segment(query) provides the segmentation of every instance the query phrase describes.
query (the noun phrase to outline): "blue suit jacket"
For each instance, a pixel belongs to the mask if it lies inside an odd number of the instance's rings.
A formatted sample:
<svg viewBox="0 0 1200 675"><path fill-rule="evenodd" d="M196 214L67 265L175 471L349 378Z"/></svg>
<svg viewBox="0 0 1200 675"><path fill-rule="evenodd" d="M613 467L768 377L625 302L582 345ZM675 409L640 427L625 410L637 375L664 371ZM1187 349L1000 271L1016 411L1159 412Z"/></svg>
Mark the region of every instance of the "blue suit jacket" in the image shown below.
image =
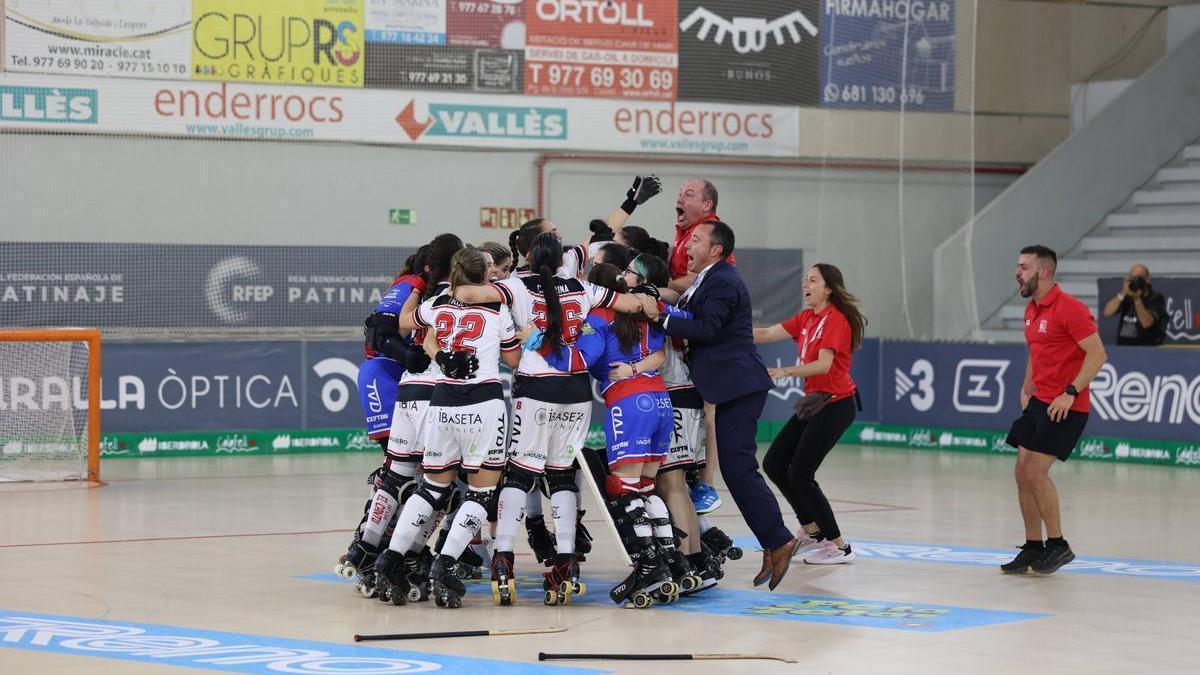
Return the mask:
<svg viewBox="0 0 1200 675"><path fill-rule="evenodd" d="M719 405L748 394L770 390L775 385L754 345L751 300L742 278L735 267L723 260L714 264L683 307L692 317L673 316L665 322L665 333L689 340L692 380L704 401Z"/></svg>

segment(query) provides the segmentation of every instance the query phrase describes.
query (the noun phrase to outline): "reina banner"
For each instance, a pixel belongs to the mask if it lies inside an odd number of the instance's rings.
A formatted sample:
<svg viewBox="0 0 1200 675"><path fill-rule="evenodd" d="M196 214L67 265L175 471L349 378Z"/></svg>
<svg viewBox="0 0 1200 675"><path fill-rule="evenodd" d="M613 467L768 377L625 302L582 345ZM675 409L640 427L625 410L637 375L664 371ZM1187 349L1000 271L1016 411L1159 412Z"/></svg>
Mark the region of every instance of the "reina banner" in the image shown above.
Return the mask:
<svg viewBox="0 0 1200 675"><path fill-rule="evenodd" d="M123 0L117 3L79 2L68 0L6 0L0 4L4 9L4 25L0 30L5 39L0 52L0 70L94 76L98 77L173 78L186 79L189 75L191 26L193 21L189 0Z"/></svg>
<svg viewBox="0 0 1200 675"><path fill-rule="evenodd" d="M363 87L364 20L362 3L342 0L292 0L286 3L275 0L192 0L193 33L191 58L193 79L266 84L300 84L333 87Z"/></svg>
<svg viewBox="0 0 1200 675"><path fill-rule="evenodd" d="M541 96L570 96L675 100L678 80L677 29L677 4L673 1L651 2L641 0L526 0L525 94Z"/></svg>

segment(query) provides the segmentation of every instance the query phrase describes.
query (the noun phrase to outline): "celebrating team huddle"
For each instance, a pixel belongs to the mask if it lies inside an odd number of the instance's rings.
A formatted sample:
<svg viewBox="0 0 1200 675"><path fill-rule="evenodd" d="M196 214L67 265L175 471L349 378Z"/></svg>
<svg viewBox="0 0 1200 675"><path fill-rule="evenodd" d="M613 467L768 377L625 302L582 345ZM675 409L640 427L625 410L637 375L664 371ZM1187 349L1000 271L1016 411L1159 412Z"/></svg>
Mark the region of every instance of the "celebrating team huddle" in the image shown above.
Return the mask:
<svg viewBox="0 0 1200 675"><path fill-rule="evenodd" d="M433 598L438 607L459 608L466 590L463 581L489 567L493 601L504 606L516 601L515 541L522 522L543 571L545 604L562 605L587 589L580 580L580 564L591 550L591 536L581 524L580 488L589 484L601 501L632 572L609 592L613 602L642 609L716 586L724 560L741 556L728 537L698 514L685 477L705 464L703 403L691 384L684 341L669 339L648 316L665 312L687 316L667 303L679 296L671 288L664 244L629 230L645 250L634 250L618 235L631 212L662 190L658 178L638 176L620 207L604 221L593 221L591 242L565 248L552 221L530 220L510 237L509 250L493 243L466 247L456 235L442 234L412 256L366 324L366 351L359 382L369 436L386 449L384 464L371 476L372 494L347 552L335 571L356 581L361 594L398 605ZM593 378L605 402L605 451L585 448L593 401ZM501 362L514 372L510 404L500 381ZM542 514L543 495L551 502L552 536ZM428 542L440 524L442 531L431 549ZM708 499L700 511L716 508Z"/></svg>

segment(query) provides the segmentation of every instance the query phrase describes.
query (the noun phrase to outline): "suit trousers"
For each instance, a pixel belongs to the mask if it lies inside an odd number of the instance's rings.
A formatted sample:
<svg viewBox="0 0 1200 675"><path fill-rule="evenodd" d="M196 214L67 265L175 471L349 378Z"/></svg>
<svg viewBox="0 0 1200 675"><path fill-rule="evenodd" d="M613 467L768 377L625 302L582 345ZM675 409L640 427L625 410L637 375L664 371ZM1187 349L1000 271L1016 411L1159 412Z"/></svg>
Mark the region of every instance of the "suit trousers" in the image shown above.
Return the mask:
<svg viewBox="0 0 1200 675"><path fill-rule="evenodd" d="M763 391L750 394L716 405L715 421L719 463L722 475L734 500L746 522L762 547L768 551L786 544L793 536L784 523L777 500L759 471L756 437L757 425L766 401L767 393Z"/></svg>

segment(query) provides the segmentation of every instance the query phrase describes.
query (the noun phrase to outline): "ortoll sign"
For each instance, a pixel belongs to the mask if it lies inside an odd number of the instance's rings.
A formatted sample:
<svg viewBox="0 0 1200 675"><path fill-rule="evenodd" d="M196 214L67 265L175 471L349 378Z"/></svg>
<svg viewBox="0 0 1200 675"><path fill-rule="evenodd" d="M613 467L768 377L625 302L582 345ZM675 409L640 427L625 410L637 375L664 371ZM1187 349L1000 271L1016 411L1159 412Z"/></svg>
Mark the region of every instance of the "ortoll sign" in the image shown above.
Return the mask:
<svg viewBox="0 0 1200 675"><path fill-rule="evenodd" d="M363 82L363 19L361 3L338 0L297 0L293 2L244 2L237 0L194 0L193 5L192 73L193 79L361 87Z"/></svg>

